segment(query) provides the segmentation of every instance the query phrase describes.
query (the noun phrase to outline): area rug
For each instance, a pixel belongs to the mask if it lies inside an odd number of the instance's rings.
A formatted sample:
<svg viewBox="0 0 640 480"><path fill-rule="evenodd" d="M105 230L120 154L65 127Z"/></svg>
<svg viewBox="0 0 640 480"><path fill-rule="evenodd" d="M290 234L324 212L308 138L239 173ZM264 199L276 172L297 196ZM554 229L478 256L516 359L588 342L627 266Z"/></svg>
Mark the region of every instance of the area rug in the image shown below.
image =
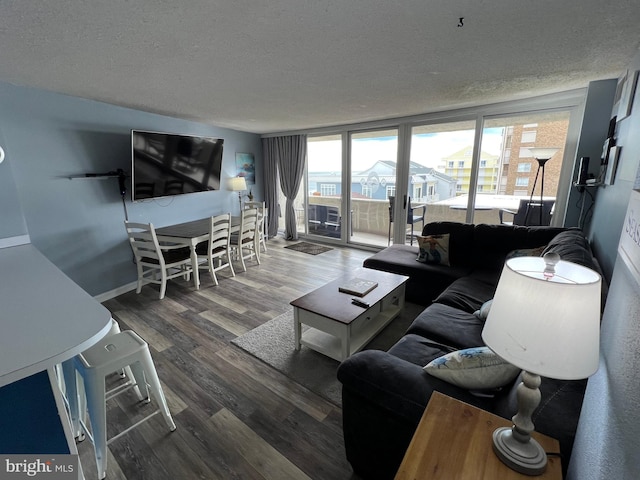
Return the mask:
<svg viewBox="0 0 640 480"><path fill-rule="evenodd" d="M232 343L303 386L336 405L341 406L341 385L335 376L339 362L303 346L299 352L294 350L293 311L289 311L233 340ZM387 350L400 339L413 320L425 307L407 303L402 313L363 349L370 349Z"/></svg>
<svg viewBox="0 0 640 480"><path fill-rule="evenodd" d="M284 247L286 248L312 255L316 255L332 250L331 247L324 246L302 241L298 243Z"/></svg>

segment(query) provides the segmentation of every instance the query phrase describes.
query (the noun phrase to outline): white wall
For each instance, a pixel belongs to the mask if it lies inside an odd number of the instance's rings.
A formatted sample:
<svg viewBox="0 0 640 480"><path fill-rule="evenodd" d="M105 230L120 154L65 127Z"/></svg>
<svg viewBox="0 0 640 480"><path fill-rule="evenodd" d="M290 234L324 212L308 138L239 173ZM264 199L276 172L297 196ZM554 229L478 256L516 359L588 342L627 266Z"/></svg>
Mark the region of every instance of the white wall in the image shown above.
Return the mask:
<svg viewBox="0 0 640 480"><path fill-rule="evenodd" d="M25 235L27 234L27 229L14 180L10 157L6 156L5 160L0 165L0 239ZM0 147L4 149L7 146L0 128Z"/></svg>

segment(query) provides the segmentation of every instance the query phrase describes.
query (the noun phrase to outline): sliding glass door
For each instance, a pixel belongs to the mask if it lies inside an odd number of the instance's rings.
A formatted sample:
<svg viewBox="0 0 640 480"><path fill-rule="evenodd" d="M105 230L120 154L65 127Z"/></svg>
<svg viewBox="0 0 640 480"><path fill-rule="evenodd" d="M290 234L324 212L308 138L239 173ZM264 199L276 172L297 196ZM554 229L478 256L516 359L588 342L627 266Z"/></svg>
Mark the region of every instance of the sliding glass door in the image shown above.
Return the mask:
<svg viewBox="0 0 640 480"><path fill-rule="evenodd" d="M325 136L309 136L307 143L307 176L306 189L302 189L297 198L303 198L302 202L296 202L298 224L298 228L304 231L308 234L337 239L342 238L342 229L349 217L342 214L343 185L342 180L343 165L342 156L342 136L338 134Z"/></svg>
<svg viewBox="0 0 640 480"><path fill-rule="evenodd" d="M398 140L398 130L394 128L382 130L351 133L349 147L351 168L349 173L350 195L351 233L349 237L349 242L369 245L382 246L387 245L390 233L389 210L391 197L395 198L397 187Z"/></svg>
<svg viewBox="0 0 640 480"><path fill-rule="evenodd" d="M414 126L411 130L410 171L410 192L414 203L425 205L425 222L442 221L465 221L467 208L469 189L473 167L473 158L476 120Z"/></svg>

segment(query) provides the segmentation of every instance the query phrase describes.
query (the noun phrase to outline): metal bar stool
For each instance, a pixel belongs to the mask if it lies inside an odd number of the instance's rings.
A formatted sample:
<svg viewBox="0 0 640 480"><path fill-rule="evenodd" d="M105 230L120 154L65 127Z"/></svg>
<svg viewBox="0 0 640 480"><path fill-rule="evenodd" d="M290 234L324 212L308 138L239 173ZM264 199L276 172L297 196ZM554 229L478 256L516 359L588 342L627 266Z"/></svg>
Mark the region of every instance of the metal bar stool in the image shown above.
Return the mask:
<svg viewBox="0 0 640 480"><path fill-rule="evenodd" d="M89 417L91 425L91 432L82 420L83 414L80 415L80 424L94 446L99 479L105 478L107 462L107 445L158 413L162 414L170 431L174 431L176 427L170 413L146 342L133 331L127 330L107 337L74 358L75 369L83 379ZM107 441L106 416L106 401L137 385L150 402L149 390L159 405L155 411L111 438ZM113 373L124 369L129 366L136 383L129 381L106 392L105 377Z"/></svg>
<svg viewBox="0 0 640 480"><path fill-rule="evenodd" d="M84 440L84 432L80 424L80 417L82 414L82 420L86 422L86 397L84 393L83 380L77 376L73 358L61 365L56 365L56 372L58 376L59 387L63 395L69 414L73 436L79 441ZM133 389L140 401L148 399L148 394L144 398L134 379L133 374L129 366L125 366L122 370L118 372L120 377L134 384ZM120 327L116 320L111 318L111 328L105 337L106 338L121 332Z"/></svg>

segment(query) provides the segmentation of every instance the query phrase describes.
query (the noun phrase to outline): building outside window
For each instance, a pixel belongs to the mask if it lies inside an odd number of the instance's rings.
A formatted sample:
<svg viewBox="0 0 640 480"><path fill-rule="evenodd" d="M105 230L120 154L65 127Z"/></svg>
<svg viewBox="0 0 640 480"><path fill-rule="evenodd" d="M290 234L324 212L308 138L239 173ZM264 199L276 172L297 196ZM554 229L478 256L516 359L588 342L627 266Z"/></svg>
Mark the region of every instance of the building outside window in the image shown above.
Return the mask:
<svg viewBox="0 0 640 480"><path fill-rule="evenodd" d="M517 172L524 173L532 172L531 171L531 163L529 162L521 162L523 163L519 163L517 168Z"/></svg>
<svg viewBox="0 0 640 480"><path fill-rule="evenodd" d="M389 197L395 197L395 193L396 191L395 186L387 186L386 189L386 199L389 199Z"/></svg>
<svg viewBox="0 0 640 480"><path fill-rule="evenodd" d="M525 187L529 185L529 178L527 177L519 177L517 178L516 179L516 186Z"/></svg>
<svg viewBox="0 0 640 480"><path fill-rule="evenodd" d="M531 131L523 131L521 139L521 143L534 143L536 140L537 132L538 131L535 130Z"/></svg>
<svg viewBox="0 0 640 480"><path fill-rule="evenodd" d="M321 185L320 186L320 192L322 196L335 196L337 191L336 189L336 185L332 184L323 184Z"/></svg>

